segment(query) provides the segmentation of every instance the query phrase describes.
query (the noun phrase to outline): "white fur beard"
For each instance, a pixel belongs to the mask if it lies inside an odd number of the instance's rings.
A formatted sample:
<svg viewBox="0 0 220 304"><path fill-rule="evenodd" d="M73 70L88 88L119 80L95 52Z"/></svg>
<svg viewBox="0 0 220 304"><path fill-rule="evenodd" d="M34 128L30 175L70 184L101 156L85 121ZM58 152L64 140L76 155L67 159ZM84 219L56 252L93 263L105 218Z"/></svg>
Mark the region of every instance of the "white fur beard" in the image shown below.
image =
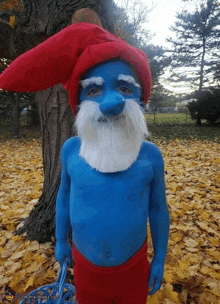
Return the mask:
<svg viewBox="0 0 220 304"><path fill-rule="evenodd" d="M76 119L75 125L81 140L80 155L92 168L104 173L108 173L122 171L126 170L137 160L144 137L144 135L149 136L143 112L135 100L126 100L124 111L119 116L112 118L108 118L101 113L99 109L99 104L92 101L85 101L81 104L79 112ZM106 122L97 120L101 117L105 119L107 118Z"/></svg>

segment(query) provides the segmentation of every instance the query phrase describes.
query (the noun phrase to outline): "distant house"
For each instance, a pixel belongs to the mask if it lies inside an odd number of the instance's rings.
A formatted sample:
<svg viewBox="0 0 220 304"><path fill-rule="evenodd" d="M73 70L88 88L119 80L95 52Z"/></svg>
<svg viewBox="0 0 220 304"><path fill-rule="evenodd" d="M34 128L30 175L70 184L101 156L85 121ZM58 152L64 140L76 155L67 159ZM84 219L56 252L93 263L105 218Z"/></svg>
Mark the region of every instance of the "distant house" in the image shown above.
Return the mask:
<svg viewBox="0 0 220 304"><path fill-rule="evenodd" d="M187 106L190 102L195 101L197 100L195 99L191 99L182 101L176 103L175 112L178 113L178 112L180 113L184 113L188 112L188 110Z"/></svg>
<svg viewBox="0 0 220 304"><path fill-rule="evenodd" d="M158 107L157 109L158 113L174 113L174 108L172 107Z"/></svg>

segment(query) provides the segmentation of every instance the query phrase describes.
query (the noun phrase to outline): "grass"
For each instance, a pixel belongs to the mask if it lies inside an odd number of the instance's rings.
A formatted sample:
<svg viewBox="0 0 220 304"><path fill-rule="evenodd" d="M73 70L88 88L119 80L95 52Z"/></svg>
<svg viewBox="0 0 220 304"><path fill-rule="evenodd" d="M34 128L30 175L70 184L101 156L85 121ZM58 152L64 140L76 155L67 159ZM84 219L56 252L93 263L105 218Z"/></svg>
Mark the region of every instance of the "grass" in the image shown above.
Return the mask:
<svg viewBox="0 0 220 304"><path fill-rule="evenodd" d="M201 126L196 126L194 121L191 118L189 114L180 113L176 114L171 114L161 113L154 116L148 114L145 116L147 121L148 129L151 135L150 139L151 141L160 140L173 140L177 139L186 140L204 140L218 142L220 143L220 125L218 124L212 126L208 124L203 121Z"/></svg>
<svg viewBox="0 0 220 304"><path fill-rule="evenodd" d="M159 140L166 141L178 139L185 140L203 140L212 141L220 143L220 123L213 126L204 123L200 126L196 126L194 120L193 122L188 114L187 117L187 124L186 121L186 114L170 114L162 113L155 116L155 124L154 121L154 115L146 115L146 117L149 133L150 131L151 137L148 139L153 142ZM40 138L40 126L32 128L26 126L26 120L22 117L21 126L21 136L27 138ZM0 121L0 141L10 140L10 121Z"/></svg>
<svg viewBox="0 0 220 304"><path fill-rule="evenodd" d="M160 113L155 115L153 114L149 114L145 115L148 124L179 124L194 123L189 114L187 114L187 115L183 113L173 114Z"/></svg>
<svg viewBox="0 0 220 304"><path fill-rule="evenodd" d="M218 126L212 126L204 125L200 126L190 125L149 125L148 127L149 133L150 131L151 137L148 139L152 141L159 140L163 140L163 141L179 139L184 140L197 140L201 141L205 140L208 141L212 141L220 143L220 127Z"/></svg>

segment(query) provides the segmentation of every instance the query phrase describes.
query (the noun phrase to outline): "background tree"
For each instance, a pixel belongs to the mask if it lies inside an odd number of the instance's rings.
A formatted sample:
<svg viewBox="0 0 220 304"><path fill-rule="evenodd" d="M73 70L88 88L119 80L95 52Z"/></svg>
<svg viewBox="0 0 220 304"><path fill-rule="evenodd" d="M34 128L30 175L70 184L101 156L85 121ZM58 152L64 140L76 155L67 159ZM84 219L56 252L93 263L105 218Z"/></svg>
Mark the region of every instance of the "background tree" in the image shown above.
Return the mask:
<svg viewBox="0 0 220 304"><path fill-rule="evenodd" d="M0 105L2 115L1 115L3 119L6 118L11 120L10 125L10 132L12 138L20 138L20 119L22 110L27 107L32 108L31 112L29 109L29 116L31 117L30 122L33 124L39 123L39 117L35 110L36 106L34 102L34 94L30 92L28 93L4 92L1 89L0 94L1 94ZM12 59L0 58L0 72L2 73L8 66L12 61ZM9 28L11 27L13 30L14 26L15 18L11 16L9 23L0 21L1 22ZM0 52L4 53L4 51L9 52L7 57L12 58L16 51L12 51L12 55L10 55L10 48L0 48ZM5 43L5 35L3 41ZM10 101L10 107L9 104L9 99ZM1 10L1 5L0 8ZM2 32L0 35L1 36ZM7 46L7 41L6 44Z"/></svg>
<svg viewBox="0 0 220 304"><path fill-rule="evenodd" d="M188 104L188 108L192 119L196 120L199 125L201 124L201 119L204 119L210 123L213 124L218 120L220 119L220 88L214 88L210 87L210 88L205 90L201 92L198 92L195 94L196 100Z"/></svg>
<svg viewBox="0 0 220 304"><path fill-rule="evenodd" d="M10 119L12 110L11 101L10 103L8 92L4 91L0 91L0 126L6 119Z"/></svg>
<svg viewBox="0 0 220 304"><path fill-rule="evenodd" d="M23 226L19 229L18 233L22 233L27 232L27 237L42 242L50 241L55 232L55 202L60 180L60 150L65 140L74 134L72 128L74 117L70 110L68 99L68 95L61 84L43 91L35 93L35 101L37 105L41 123L43 157L44 171L44 182L43 193L35 207L25 221ZM103 27L112 32L114 27L111 24L111 0L86 0L82 1L72 0L62 0L58 1L44 0L23 0L23 8L15 11L15 7L7 9L0 14L1 19L0 23L6 30L1 32L2 38L0 40L0 57L13 60L17 56L42 42L49 37L69 25L70 25L74 12L82 8L92 8L100 18ZM14 15L14 30L10 25L10 20ZM9 1L4 1L1 3L6 3Z"/></svg>
<svg viewBox="0 0 220 304"><path fill-rule="evenodd" d="M117 1L113 2L113 15L112 15L114 26L114 34L120 38L126 41L130 44L140 48L142 46L148 44L151 36L150 32L146 26L148 22L149 15L152 10L152 8L142 2L138 0L124 0L119 2Z"/></svg>
<svg viewBox="0 0 220 304"><path fill-rule="evenodd" d="M220 84L220 62L219 62L218 63L217 62L213 68L214 72L214 79L219 86Z"/></svg>
<svg viewBox="0 0 220 304"><path fill-rule="evenodd" d="M2 119L7 121L9 123L10 120L10 133L12 138L19 138L20 136L20 121L21 113L24 109L28 109L27 113L29 117L29 126L39 124L39 119L38 115L35 110L36 106L35 105L34 94L30 92L26 93L9 92L5 91L0 91L0 113Z"/></svg>
<svg viewBox="0 0 220 304"><path fill-rule="evenodd" d="M195 84L200 92L204 84L213 80L214 82L213 67L219 60L220 33L219 29L220 19L220 7L217 0L206 0L200 2L193 14L186 11L177 14L177 20L171 30L175 32L177 38L168 38L167 40L172 43L174 50L171 58L172 62L170 71L174 71L171 76L172 81L183 81L190 82L195 89Z"/></svg>
<svg viewBox="0 0 220 304"><path fill-rule="evenodd" d="M146 45L143 45L141 48L147 55L151 71L152 79L152 91L150 99L150 108L154 110L160 107L164 106L165 103L170 93L163 85L160 81L160 77L164 74L165 70L170 64L170 58L166 56L166 51L164 48L150 44Z"/></svg>

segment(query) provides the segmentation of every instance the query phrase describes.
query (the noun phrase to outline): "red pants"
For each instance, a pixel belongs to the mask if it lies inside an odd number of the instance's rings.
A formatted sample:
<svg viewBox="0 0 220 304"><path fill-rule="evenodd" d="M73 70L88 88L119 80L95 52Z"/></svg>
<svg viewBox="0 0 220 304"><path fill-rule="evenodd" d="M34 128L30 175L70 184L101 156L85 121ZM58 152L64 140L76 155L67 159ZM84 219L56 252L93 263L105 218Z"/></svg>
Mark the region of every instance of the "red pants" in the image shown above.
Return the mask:
<svg viewBox="0 0 220 304"><path fill-rule="evenodd" d="M74 276L74 282L76 289L77 304L146 304L148 293L148 281L150 266L147 256L147 239L138 252L126 262L120 265L111 267L102 267L93 264L80 253L73 244L73 256L75 261Z"/></svg>

